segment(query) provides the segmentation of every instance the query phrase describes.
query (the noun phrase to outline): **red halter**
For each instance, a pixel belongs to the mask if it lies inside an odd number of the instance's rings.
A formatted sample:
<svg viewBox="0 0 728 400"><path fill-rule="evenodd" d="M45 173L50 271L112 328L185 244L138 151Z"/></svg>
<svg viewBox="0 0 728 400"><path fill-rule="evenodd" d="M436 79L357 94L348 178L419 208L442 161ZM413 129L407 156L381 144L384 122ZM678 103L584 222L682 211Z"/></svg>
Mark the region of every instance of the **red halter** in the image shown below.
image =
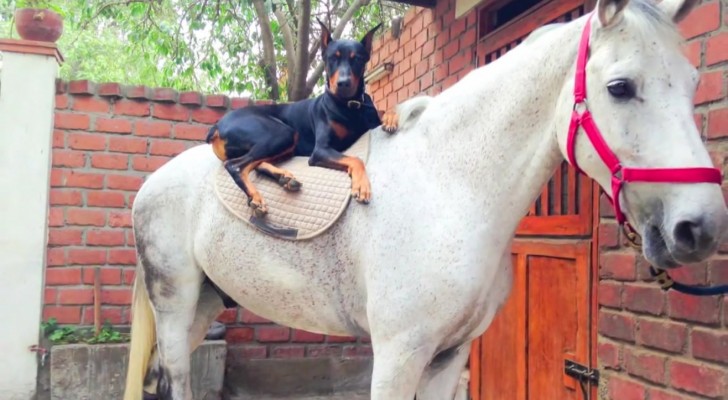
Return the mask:
<svg viewBox="0 0 728 400"><path fill-rule="evenodd" d="M579 126L581 126L602 160L611 172L612 195L610 199L615 209L615 215L619 225L626 225L634 234L634 230L627 222L620 206L619 194L625 182L689 183L707 183L722 184L721 170L714 168L635 168L623 167L614 153L609 148L599 131L588 108L586 97L586 65L588 54L592 13L588 17L581 39L578 51L575 80L574 94L575 100L567 140L567 153L569 161L578 172L582 172L578 166L575 155L575 144ZM583 103L583 112L579 113L576 107Z"/></svg>

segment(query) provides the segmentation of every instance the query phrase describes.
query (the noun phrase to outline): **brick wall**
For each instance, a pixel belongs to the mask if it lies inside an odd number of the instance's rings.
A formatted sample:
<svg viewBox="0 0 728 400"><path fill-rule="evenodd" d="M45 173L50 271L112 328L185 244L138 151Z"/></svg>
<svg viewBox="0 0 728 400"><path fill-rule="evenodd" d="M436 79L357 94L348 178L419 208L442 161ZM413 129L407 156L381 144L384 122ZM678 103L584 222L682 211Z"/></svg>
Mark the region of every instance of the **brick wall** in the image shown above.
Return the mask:
<svg viewBox="0 0 728 400"><path fill-rule="evenodd" d="M609 203L601 197L601 222L598 228L600 282L598 290L599 312L598 362L605 383L603 397L614 400L648 399L653 400L703 399L728 398L728 299L721 296L699 298L672 292L665 294L651 280L644 260L623 244ZM370 69L385 61L394 61L395 67L391 74L371 84L369 90L379 108L389 109L398 102L420 93L437 94L457 81L474 67L477 25L474 11L454 21L454 1L440 0L434 10L414 8L405 16L401 37L393 39L389 33L375 41ZM703 75L695 98L697 123L717 166L723 166L726 174L728 125L728 4L725 0L703 1L679 27L687 39L686 54ZM697 267L676 271L671 275L682 282L696 284L728 284L728 243L721 248L723 253Z"/></svg>
<svg viewBox="0 0 728 400"><path fill-rule="evenodd" d="M600 335L598 345L600 367L608 380L607 388L610 399L681 399L728 398L728 299L722 296L702 297L688 296L672 291L666 294L651 282L644 260L624 246L608 202L602 197L602 219L599 228L599 239L601 244L599 298L600 308L598 324ZM727 172L725 139L728 135L728 100L727 96L728 74L728 1L703 1L681 25L681 31L687 40L686 51L692 63L701 70L702 76L695 98L697 123L702 135L707 141L714 163ZM700 265L670 272L675 279L689 284L728 284L728 245L724 244L719 255Z"/></svg>
<svg viewBox="0 0 728 400"><path fill-rule="evenodd" d="M56 108L50 195L49 233L43 319L54 317L62 324L93 325L93 295L94 269L99 268L101 285L101 319L117 325L128 325L132 285L136 262L130 210L135 194L147 176L177 154L202 142L211 124L216 122L227 110L246 106L252 102L248 99L213 95L206 96L195 92L179 93L170 89L152 89L144 87L125 87L115 83L97 84L86 81L57 82ZM219 319L228 325L226 340L233 345L229 351L232 356L254 358L276 357L369 356L371 351L366 339L326 336L280 327L243 309L227 309Z"/></svg>

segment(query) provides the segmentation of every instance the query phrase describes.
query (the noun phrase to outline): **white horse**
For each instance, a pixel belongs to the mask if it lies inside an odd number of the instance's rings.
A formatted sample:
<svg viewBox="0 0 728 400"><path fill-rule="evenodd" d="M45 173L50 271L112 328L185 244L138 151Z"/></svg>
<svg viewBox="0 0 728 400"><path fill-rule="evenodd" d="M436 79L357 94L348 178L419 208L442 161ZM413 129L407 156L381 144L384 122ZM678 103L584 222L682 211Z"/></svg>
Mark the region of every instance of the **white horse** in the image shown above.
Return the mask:
<svg viewBox="0 0 728 400"><path fill-rule="evenodd" d="M232 216L215 197L210 177L220 164L207 144L187 150L151 175L139 192L132 211L139 258L134 294L131 352L125 399L141 399L143 387L164 399L190 399L190 353L201 341L212 320L224 309L219 295L204 281L207 277L242 306L279 324L328 335L370 335L373 351L372 400L452 399L468 356L470 342L485 331L511 291L510 247L517 225L567 152L567 137L572 108L577 45L588 20L584 17L547 30L488 65L475 70L437 96L404 103L425 109L395 136L374 130L367 168L374 192L370 205L352 203L332 229L312 240L291 242L264 235ZM713 166L694 124L692 100L699 74L682 55L675 24L693 8L696 0L664 0L656 5L645 0L599 0L591 25L589 60L586 69L589 108L608 146L625 166L654 168L709 167ZM703 260L713 254L728 225L728 214L719 184L691 183L627 183L618 198L630 224L643 236L645 257L661 269ZM580 168L611 194L611 174L581 130L574 151Z"/></svg>

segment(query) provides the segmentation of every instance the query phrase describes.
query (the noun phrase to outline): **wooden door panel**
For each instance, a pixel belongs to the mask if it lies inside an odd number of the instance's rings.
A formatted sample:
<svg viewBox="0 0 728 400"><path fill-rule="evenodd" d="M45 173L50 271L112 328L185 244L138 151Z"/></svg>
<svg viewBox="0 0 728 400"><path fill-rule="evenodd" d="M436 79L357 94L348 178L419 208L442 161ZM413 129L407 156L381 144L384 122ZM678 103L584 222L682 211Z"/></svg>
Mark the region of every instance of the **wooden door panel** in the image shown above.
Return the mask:
<svg viewBox="0 0 728 400"><path fill-rule="evenodd" d="M581 393L574 381L564 374L564 360L569 359L589 366L589 342L591 333L589 280L590 276L591 241L569 242L540 242L517 240L513 248L514 283L512 294L491 325L474 347L471 366L476 366L479 371L471 387L472 398L479 400L540 400L545 399L582 400Z"/></svg>

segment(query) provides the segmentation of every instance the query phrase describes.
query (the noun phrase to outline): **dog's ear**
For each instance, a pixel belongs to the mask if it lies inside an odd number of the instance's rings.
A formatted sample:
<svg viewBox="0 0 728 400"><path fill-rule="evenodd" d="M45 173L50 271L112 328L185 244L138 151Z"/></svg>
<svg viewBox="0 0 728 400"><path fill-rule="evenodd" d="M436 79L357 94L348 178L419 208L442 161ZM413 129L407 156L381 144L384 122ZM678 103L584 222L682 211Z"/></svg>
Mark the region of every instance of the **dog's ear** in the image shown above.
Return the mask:
<svg viewBox="0 0 728 400"><path fill-rule="evenodd" d="M362 39L361 42L364 46L367 53L371 53L372 49L372 45L375 31L381 27L382 23L378 23L375 27L368 31Z"/></svg>
<svg viewBox="0 0 728 400"><path fill-rule="evenodd" d="M331 34L329 28L317 17L316 19L320 25L321 27L321 41L322 51L324 51L332 40Z"/></svg>

